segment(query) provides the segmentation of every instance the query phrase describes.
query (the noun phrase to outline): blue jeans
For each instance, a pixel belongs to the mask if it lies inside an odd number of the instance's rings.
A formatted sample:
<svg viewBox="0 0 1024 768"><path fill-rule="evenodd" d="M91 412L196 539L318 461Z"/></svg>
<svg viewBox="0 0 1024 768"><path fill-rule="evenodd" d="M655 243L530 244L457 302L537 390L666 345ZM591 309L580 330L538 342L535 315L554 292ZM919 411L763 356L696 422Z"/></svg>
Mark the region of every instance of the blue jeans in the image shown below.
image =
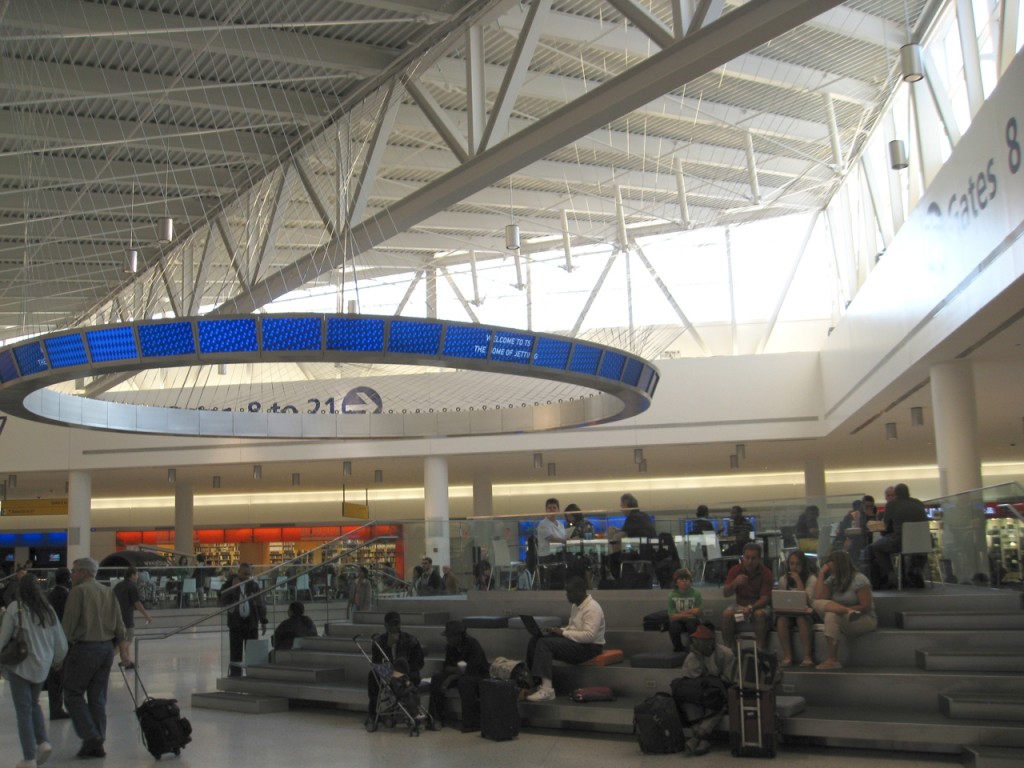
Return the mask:
<svg viewBox="0 0 1024 768"><path fill-rule="evenodd" d="M114 644L110 641L97 642L78 642L71 646L64 664L64 692L66 707L70 715L77 734L82 740L104 740L106 728L106 704L108 680L114 657Z"/></svg>
<svg viewBox="0 0 1024 768"><path fill-rule="evenodd" d="M5 674L16 714L18 732L24 760L32 760L36 758L37 745L47 741L45 722L39 702L42 683L33 683L8 670Z"/></svg>

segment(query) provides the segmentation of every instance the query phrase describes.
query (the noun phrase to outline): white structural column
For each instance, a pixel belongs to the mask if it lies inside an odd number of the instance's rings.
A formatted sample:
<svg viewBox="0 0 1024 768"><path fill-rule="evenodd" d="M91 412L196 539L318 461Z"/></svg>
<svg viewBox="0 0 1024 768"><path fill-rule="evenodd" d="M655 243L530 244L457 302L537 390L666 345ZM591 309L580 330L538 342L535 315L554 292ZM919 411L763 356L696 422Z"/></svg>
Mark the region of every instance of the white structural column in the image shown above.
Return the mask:
<svg viewBox="0 0 1024 768"><path fill-rule="evenodd" d="M818 506L821 513L819 520L819 529L818 552L828 552L830 548L829 533L831 529L831 521L828 517L824 461L820 456L806 457L804 469L806 504Z"/></svg>
<svg viewBox="0 0 1024 768"><path fill-rule="evenodd" d="M68 535L67 560L69 568L75 559L91 556L91 473L84 471L71 471L69 475L68 490Z"/></svg>
<svg viewBox="0 0 1024 768"><path fill-rule="evenodd" d="M175 483L175 550L190 555L194 553L194 493L192 485L187 483Z"/></svg>
<svg viewBox="0 0 1024 768"><path fill-rule="evenodd" d="M976 573L988 571L985 536L985 520L980 507L980 494L967 493L983 486L978 448L976 400L972 366L968 361L957 360L932 366L930 370L936 449L941 495L949 498L943 505L943 556L951 561L953 572L959 581L966 581Z"/></svg>
<svg viewBox="0 0 1024 768"><path fill-rule="evenodd" d="M424 486L425 520L424 541L426 554L431 557L435 566L450 564L451 556L449 533L448 465L446 457L429 456L424 459Z"/></svg>
<svg viewBox="0 0 1024 768"><path fill-rule="evenodd" d="M488 516L493 515L493 488L490 475L486 474L476 474L473 479L473 487L472 514L476 516Z"/></svg>

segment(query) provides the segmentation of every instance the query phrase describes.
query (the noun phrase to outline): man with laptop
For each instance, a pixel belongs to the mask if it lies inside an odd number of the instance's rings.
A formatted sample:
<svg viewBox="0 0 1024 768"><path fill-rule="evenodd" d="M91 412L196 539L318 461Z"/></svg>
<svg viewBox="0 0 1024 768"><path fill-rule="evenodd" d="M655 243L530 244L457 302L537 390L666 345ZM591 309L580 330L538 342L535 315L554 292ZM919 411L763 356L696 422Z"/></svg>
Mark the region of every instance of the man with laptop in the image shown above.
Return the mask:
<svg viewBox="0 0 1024 768"><path fill-rule="evenodd" d="M762 563L760 544L749 542L743 546L741 562L730 569L726 576L723 591L724 596L728 598L735 596L735 604L727 607L722 613L722 634L724 644L730 647L734 644L736 623L753 622L758 649L766 650L768 633L771 626L771 597L774 578L770 569Z"/></svg>
<svg viewBox="0 0 1024 768"><path fill-rule="evenodd" d="M524 624L531 634L526 656L527 664L535 680L539 678L540 684L536 691L526 697L528 701L539 702L554 700L556 696L552 680L553 661L557 660L572 664L579 664L595 657L602 651L605 643L605 620L602 607L587 592L585 583L580 577L571 577L566 584L566 597L572 605L568 626L563 627L538 627L531 617L523 617Z"/></svg>

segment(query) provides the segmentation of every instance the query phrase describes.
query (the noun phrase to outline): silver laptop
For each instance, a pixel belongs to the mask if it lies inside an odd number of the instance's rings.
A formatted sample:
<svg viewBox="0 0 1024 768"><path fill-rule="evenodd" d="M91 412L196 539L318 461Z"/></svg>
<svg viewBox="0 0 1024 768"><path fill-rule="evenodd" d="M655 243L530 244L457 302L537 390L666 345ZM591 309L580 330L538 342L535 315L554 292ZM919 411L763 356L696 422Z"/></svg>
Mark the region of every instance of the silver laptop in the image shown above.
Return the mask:
<svg viewBox="0 0 1024 768"><path fill-rule="evenodd" d="M808 596L806 592L802 590L782 590L776 589L772 591L771 602L773 611L777 613L803 613L809 607Z"/></svg>

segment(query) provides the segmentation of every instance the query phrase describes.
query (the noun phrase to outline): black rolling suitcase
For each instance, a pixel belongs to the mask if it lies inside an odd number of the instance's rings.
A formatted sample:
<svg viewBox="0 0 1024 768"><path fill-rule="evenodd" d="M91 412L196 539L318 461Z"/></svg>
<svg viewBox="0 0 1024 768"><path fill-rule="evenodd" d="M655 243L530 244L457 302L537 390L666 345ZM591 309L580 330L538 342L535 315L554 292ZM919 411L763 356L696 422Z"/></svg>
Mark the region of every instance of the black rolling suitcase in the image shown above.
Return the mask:
<svg viewBox="0 0 1024 768"><path fill-rule="evenodd" d="M176 699L159 699L150 697L136 671L136 679L142 691L144 698L141 705L136 699L122 664L121 670L135 707L135 712L142 731L144 744L149 752L158 760L166 753L180 755L181 751L191 740L192 727L188 719L182 717Z"/></svg>
<svg viewBox="0 0 1024 768"><path fill-rule="evenodd" d="M481 736L498 742L518 738L520 726L520 717L518 709L518 699L519 689L515 682L507 680L483 679L480 684L480 714Z"/></svg>
<svg viewBox="0 0 1024 768"><path fill-rule="evenodd" d="M731 748L733 756L744 757L761 757L774 758L777 750L778 740L776 721L776 696L772 681L765 679L766 665L761 662L755 643L748 641L750 645L744 646L741 639L737 644L739 669L738 684L728 690L728 704Z"/></svg>

